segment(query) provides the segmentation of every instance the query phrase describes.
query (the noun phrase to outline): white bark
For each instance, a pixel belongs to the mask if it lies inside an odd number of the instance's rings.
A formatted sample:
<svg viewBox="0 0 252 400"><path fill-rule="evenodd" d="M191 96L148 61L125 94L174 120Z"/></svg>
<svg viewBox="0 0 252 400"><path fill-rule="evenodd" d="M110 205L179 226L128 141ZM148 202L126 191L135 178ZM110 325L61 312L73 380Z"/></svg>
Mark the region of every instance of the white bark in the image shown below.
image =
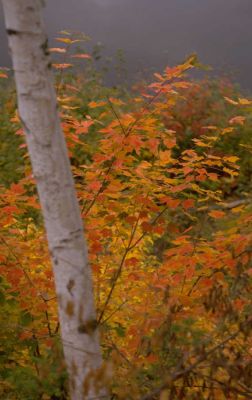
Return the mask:
<svg viewBox="0 0 252 400"><path fill-rule="evenodd" d="M12 57L16 83L20 116L25 132L34 175L36 181L44 219L53 267L58 303L63 348L69 376L71 400L100 399L105 395L104 390L99 388L101 382L95 382L95 372L99 372L101 361L98 330L96 324L92 285L92 280L83 233L82 223L64 138L61 129L57 110L56 97L52 79L50 59L42 16L43 0L2 0L10 49Z"/></svg>

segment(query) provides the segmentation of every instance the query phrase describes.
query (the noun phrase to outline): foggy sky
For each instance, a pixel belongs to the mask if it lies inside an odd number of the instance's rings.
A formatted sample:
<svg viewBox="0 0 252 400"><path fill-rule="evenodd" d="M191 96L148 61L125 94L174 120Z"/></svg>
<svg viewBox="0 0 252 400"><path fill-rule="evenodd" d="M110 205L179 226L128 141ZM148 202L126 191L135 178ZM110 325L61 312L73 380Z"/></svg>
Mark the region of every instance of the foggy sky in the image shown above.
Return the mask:
<svg viewBox="0 0 252 400"><path fill-rule="evenodd" d="M197 53L201 62L212 65L217 73L225 72L232 75L244 88L252 91L252 0L48 0L45 14L47 30L51 39L61 30L66 29L74 31L81 31L92 37L93 43L102 42L105 47L104 54L113 55L119 47L123 49L127 60L130 78L140 69L161 70L167 65L172 65L183 60L186 56L193 52ZM0 66L8 64L6 39L3 24L2 12L0 12L0 35L1 39L0 56Z"/></svg>

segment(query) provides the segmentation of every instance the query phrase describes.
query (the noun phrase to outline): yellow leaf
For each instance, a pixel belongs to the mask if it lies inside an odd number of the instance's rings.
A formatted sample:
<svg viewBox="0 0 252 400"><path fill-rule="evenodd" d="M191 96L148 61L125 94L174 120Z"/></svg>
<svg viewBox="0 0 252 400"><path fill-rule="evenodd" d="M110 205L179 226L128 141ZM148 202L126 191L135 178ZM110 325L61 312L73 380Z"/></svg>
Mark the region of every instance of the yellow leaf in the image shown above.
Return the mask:
<svg viewBox="0 0 252 400"><path fill-rule="evenodd" d="M221 132L222 136L223 135L227 133L230 133L234 131L234 128L232 127L228 127L230 128L224 128Z"/></svg>
<svg viewBox="0 0 252 400"><path fill-rule="evenodd" d="M215 126L209 125L210 126L206 126L202 127L204 129L215 130L219 129Z"/></svg>
<svg viewBox="0 0 252 400"><path fill-rule="evenodd" d="M78 109L80 108L77 106L72 106L62 105L62 108L69 110L73 110Z"/></svg>
<svg viewBox="0 0 252 400"><path fill-rule="evenodd" d="M72 42L72 40L68 38L57 38L54 40L60 41L58 42L62 42L67 44L71 44Z"/></svg>
<svg viewBox="0 0 252 400"><path fill-rule="evenodd" d="M240 98L238 99L240 104L243 105L251 105L252 103L252 101L247 100L249 99L244 98Z"/></svg>
<svg viewBox="0 0 252 400"><path fill-rule="evenodd" d="M52 64L53 67L57 69L64 69L69 68L73 66L73 64L65 63L61 63L63 64Z"/></svg>
<svg viewBox="0 0 252 400"><path fill-rule="evenodd" d="M163 163L167 163L171 161L171 153L168 149L167 151L164 151L160 152L159 157L160 162Z"/></svg>
<svg viewBox="0 0 252 400"><path fill-rule="evenodd" d="M228 168L224 167L223 170L223 171L227 173L231 176L235 176L239 175L238 172L232 170Z"/></svg>
<svg viewBox="0 0 252 400"><path fill-rule="evenodd" d="M243 211L244 209L244 205L242 205L231 209L231 212L234 213L239 213Z"/></svg>
<svg viewBox="0 0 252 400"><path fill-rule="evenodd" d="M193 140L198 146L203 147L211 147L211 145L203 142L197 139L193 139Z"/></svg>
<svg viewBox="0 0 252 400"><path fill-rule="evenodd" d="M229 157L224 157L224 160L229 162L234 163L238 161L239 159L239 157L235 156L231 156Z"/></svg>
<svg viewBox="0 0 252 400"><path fill-rule="evenodd" d="M58 38L54 39L56 40L63 43L70 44L71 44L83 41L83 39L72 39L74 40L67 38Z"/></svg>

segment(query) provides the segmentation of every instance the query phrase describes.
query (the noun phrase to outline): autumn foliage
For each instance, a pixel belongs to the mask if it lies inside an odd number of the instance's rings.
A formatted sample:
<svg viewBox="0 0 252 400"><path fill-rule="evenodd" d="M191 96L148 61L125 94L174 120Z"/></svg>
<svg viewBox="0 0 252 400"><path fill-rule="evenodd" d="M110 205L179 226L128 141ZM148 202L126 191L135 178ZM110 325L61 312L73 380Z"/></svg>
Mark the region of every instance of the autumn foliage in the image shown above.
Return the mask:
<svg viewBox="0 0 252 400"><path fill-rule="evenodd" d="M83 52L71 52L72 46L83 38L73 38L66 34L58 39L60 46L51 50L64 60L54 64L63 129L66 136L89 248L89 257L92 268L99 326L106 369L113 371L111 380L106 382L110 388L113 399L198 399L252 399L251 283L252 225L249 184L245 187L249 166L241 157L245 151L249 156L251 149L246 131L252 104L224 82L215 86L207 81L203 84L189 80L186 74L198 63L194 55L180 65L155 74L154 81L135 97L119 89L109 89L77 71L70 72L75 61L92 63L91 56ZM0 355L1 399L67 399L66 376L58 339L59 329L53 280L40 209L13 98L11 92L3 105L13 132L18 133L19 154L23 154L22 179L18 176L13 183L2 185L0 193L0 255L1 271L0 292L1 312ZM100 380L107 380L108 374L101 374ZM237 135L242 137L240 144Z"/></svg>

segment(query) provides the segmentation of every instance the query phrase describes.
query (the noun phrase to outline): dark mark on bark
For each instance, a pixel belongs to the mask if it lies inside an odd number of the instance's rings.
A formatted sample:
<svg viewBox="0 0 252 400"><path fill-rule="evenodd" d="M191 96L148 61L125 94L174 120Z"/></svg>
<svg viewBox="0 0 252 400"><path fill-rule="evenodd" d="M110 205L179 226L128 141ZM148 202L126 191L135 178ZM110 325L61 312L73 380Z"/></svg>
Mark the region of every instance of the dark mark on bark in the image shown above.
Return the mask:
<svg viewBox="0 0 252 400"><path fill-rule="evenodd" d="M50 53L48 47L48 40L47 38L41 46L41 48L45 56L48 56Z"/></svg>
<svg viewBox="0 0 252 400"><path fill-rule="evenodd" d="M31 132L24 120L20 117L20 120L23 127L27 135L30 135Z"/></svg>
<svg viewBox="0 0 252 400"><path fill-rule="evenodd" d="M75 284L74 280L70 279L67 285L67 288L68 292L72 295L70 296L73 296L72 290L75 285Z"/></svg>
<svg viewBox="0 0 252 400"><path fill-rule="evenodd" d="M72 301L68 301L66 307L65 311L68 316L71 317L74 315L74 303Z"/></svg>
<svg viewBox="0 0 252 400"><path fill-rule="evenodd" d="M6 31L8 35L17 35L19 32L16 30L11 29L7 29Z"/></svg>
<svg viewBox="0 0 252 400"><path fill-rule="evenodd" d="M91 335L96 329L98 325L98 322L94 319L90 319L92 320L88 320L84 325L84 323L80 325L79 324L78 331L80 333Z"/></svg>

